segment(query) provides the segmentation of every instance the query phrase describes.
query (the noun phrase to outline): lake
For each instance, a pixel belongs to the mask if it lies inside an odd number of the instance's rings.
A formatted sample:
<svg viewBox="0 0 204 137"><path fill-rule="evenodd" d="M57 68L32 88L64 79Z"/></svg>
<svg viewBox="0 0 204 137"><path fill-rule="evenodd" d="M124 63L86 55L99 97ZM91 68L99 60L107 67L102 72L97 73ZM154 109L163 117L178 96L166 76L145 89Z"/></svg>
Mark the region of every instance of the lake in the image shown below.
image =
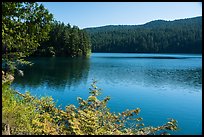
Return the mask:
<svg viewBox="0 0 204 137"><path fill-rule="evenodd" d="M198 135L202 135L202 55L186 54L143 54L121 53L92 53L91 57L88 59L79 58L75 59L63 57L50 57L30 58L29 60L35 64L31 67L28 66L21 69L24 71L24 77L16 76L12 86L15 89L23 93L26 91L30 91L32 95L41 96L52 96L57 103L57 106L61 104L63 108L67 105L72 104L77 105L77 97L87 98L89 94L89 89L90 85L94 79L98 81L96 86L102 89L101 99L107 96L111 97L108 106L112 112L121 112L130 109L141 108L140 116L144 119L143 121L146 126L150 125L157 126L161 125L167 122L168 118L173 118L177 120L180 130L175 132L170 132L171 134L186 135L184 134Z"/></svg>

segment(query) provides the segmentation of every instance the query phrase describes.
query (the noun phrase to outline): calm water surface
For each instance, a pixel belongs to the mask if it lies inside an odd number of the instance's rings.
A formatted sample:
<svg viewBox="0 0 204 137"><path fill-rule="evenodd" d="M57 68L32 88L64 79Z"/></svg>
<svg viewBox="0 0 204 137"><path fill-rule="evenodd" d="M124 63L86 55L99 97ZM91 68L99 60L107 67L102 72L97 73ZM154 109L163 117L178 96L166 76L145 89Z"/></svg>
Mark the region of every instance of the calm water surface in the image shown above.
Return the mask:
<svg viewBox="0 0 204 137"><path fill-rule="evenodd" d="M67 105L72 104L77 105L77 97L87 98L89 94L89 89L92 79L98 80L97 86L102 89L101 99L109 95L111 99L108 104L112 112L121 112L127 109L141 108L140 116L144 119L143 121L146 126L151 125L156 126L164 124L170 117L178 120L180 130L176 132L171 132L171 134L202 134L202 55L182 54L132 54L110 53L93 53L90 59L74 59L62 57L52 58L33 58L29 59L35 64L31 67L22 68L24 71L24 77L16 76L12 87L23 93L26 91L30 91L32 95L41 96L52 96L59 106L61 104L63 108Z"/></svg>

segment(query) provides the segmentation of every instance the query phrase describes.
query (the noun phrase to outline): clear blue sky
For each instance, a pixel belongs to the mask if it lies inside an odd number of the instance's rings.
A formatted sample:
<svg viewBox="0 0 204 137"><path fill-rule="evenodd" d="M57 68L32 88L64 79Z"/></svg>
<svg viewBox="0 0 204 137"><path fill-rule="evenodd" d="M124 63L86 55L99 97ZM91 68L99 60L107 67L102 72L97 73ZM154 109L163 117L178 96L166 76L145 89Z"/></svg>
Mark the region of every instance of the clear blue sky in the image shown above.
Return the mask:
<svg viewBox="0 0 204 137"><path fill-rule="evenodd" d="M202 2L37 2L43 4L49 11L49 12L53 13L55 19L59 21L66 23L64 24L70 23L71 25L75 25L82 29L88 27L95 27L109 25L134 25L143 24L153 20L161 19L166 20L171 20L187 18L199 16L202 16Z"/></svg>

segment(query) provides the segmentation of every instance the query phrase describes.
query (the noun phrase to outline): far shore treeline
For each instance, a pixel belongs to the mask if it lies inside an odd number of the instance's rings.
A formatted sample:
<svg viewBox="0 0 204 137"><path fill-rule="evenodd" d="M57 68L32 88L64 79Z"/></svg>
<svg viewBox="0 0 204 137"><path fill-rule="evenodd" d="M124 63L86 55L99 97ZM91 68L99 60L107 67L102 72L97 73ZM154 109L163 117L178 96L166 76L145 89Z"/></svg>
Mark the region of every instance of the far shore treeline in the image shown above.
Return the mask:
<svg viewBox="0 0 204 137"><path fill-rule="evenodd" d="M84 28L90 36L92 45L92 52L107 52L118 53L116 52L125 53L197 53L202 54L202 16L191 18L186 19L182 19L171 21L158 20L152 21L143 25L112 25L100 27L90 28Z"/></svg>
<svg viewBox="0 0 204 137"><path fill-rule="evenodd" d="M202 53L202 16L197 17L172 21L157 20L147 23L143 25L112 25L100 27L80 29L76 26L71 27L70 24L65 25L63 22L54 21L51 25L51 30L49 34L49 39L41 43L41 46L37 50L32 56L69 56L73 57L78 56L90 56L91 52L99 52L122 53L198 53Z"/></svg>

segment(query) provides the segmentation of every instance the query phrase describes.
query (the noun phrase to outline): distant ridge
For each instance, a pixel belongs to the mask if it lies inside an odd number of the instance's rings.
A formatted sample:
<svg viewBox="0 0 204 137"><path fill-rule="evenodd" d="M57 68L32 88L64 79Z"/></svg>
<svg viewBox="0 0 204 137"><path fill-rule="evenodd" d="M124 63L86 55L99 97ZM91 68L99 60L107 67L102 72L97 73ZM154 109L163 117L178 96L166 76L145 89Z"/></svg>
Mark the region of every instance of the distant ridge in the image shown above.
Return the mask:
<svg viewBox="0 0 204 137"><path fill-rule="evenodd" d="M161 20L157 20L151 21L142 25L109 25L97 27L92 27L83 29L90 35L92 46L92 52L105 52L136 53L202 53L202 15L197 17L181 19L177 19L172 21Z"/></svg>
<svg viewBox="0 0 204 137"><path fill-rule="evenodd" d="M200 20L202 24L202 16L198 16L196 17L188 18L180 19L176 19L171 21L165 20L160 19L151 21L144 24L136 25L108 25L96 27L88 27L83 29L86 30L99 28L103 28L114 27L130 27L143 26L147 26L151 24L155 24L153 25L160 23L169 23L182 22L190 19L191 20L195 21L196 20L200 22Z"/></svg>

